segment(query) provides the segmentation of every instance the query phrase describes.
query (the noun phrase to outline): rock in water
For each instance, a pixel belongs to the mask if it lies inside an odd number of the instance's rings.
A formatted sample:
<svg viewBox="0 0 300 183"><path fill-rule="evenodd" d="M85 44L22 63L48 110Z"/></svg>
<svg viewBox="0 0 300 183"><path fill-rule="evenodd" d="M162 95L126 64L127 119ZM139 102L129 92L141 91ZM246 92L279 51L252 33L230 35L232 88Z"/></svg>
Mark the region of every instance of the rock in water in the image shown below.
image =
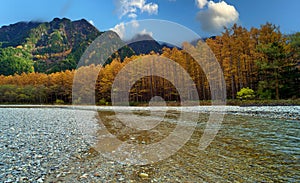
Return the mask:
<svg viewBox="0 0 300 183"><path fill-rule="evenodd" d="M141 173L140 172L139 177L144 178L148 178L149 176L149 175L145 173Z"/></svg>

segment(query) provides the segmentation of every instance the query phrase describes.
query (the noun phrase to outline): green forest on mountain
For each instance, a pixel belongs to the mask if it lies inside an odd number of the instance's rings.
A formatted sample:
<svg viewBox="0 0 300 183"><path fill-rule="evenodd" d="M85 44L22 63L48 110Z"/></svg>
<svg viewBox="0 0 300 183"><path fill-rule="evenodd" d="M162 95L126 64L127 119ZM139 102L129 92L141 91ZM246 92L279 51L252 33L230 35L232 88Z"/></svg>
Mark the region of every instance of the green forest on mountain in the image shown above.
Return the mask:
<svg viewBox="0 0 300 183"><path fill-rule="evenodd" d="M228 99L236 99L239 91L246 88L252 89L255 93L251 98L262 99L300 99L300 33L289 35L283 35L277 26L268 23L258 28L247 29L236 25L226 29L221 35L205 40L215 55L223 71L225 79ZM74 75L78 72L75 68L83 51L93 38L100 34L94 34L85 43L67 44L67 36L54 31L47 43L52 47L41 47L33 49L39 53L32 56L32 50L25 47L32 47L33 43L37 44L37 40L33 37L27 40L27 45L0 46L0 98L0 103L26 103L35 104L72 103L72 87ZM128 63L145 55L133 55L132 49L128 48L124 55L116 54L106 66L94 65L79 68L79 70L87 70L87 76L90 69L101 69L96 84L96 101L103 106L111 101L111 87L118 72ZM160 96L167 101L180 101L180 97L175 87L166 79L154 76L150 76L139 79L132 87L129 94L130 102L147 102L154 96ZM203 71L193 58L184 51L184 44L183 49L173 48L163 48L160 53L154 51L148 54L168 58L179 64L188 72L195 83L200 100L211 100L209 84ZM61 57L65 59L55 62L51 62L51 58ZM76 46L80 49L74 52L69 48ZM199 43L194 47L199 49ZM48 54L50 48L53 53Z"/></svg>

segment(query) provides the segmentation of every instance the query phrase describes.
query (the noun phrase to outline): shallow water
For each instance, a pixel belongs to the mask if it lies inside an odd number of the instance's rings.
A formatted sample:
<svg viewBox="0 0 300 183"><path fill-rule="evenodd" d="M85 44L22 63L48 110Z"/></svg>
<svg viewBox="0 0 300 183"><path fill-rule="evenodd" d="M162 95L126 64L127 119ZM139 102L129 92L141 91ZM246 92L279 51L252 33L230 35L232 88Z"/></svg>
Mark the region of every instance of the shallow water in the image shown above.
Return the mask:
<svg viewBox="0 0 300 183"><path fill-rule="evenodd" d="M262 182L279 181L298 182L300 179L299 167L300 149L300 126L299 121L293 120L277 120L265 118L258 118L246 116L226 115L219 131L210 145L204 150L199 150L199 139L202 137L209 114L200 114L197 126L192 136L186 144L177 152L168 158L150 165L140 166L135 166L139 171L149 173L151 179L161 182L172 182L176 181L183 182L209 182L226 181L230 182L234 181L243 182ZM154 131L160 131L160 134L152 134L139 133L133 130L131 131L125 127L115 128L122 123L115 118L113 119L109 116L113 116L112 112L99 112L99 113L107 128L112 129L112 133L122 140L131 142L129 137L134 137L136 143L143 141L147 143L154 143L157 139L161 140L166 134L171 133L174 129L173 123L176 119L177 111L168 111L163 126L157 126ZM146 112L140 112L139 115L146 115ZM136 177L133 179L139 181Z"/></svg>
<svg viewBox="0 0 300 183"><path fill-rule="evenodd" d="M117 118L111 108L102 108L98 113L89 111L53 108L23 109L0 108L0 133L1 137L0 144L2 159L9 155L23 155L22 160L16 157L11 160L0 161L0 181L6 181L8 175L12 175L11 180L17 180L18 176L22 176L22 171L15 175L15 166L21 166L28 162L41 164L45 161L44 172L37 175L33 172L27 175L28 180L38 180L42 174L44 181L84 182L101 181L128 182L228 182L300 182L300 120L295 120L263 118L250 116L226 114L217 135L205 150L199 150L199 141L203 134L209 115L201 112L197 118L195 129L188 141L177 151L166 158L152 164L142 165L124 164L116 162L114 158L105 156L101 153L95 153L91 156L85 156L84 153L92 149L97 150L97 144L103 145L104 141L97 141L102 132L100 121L110 133L120 141L132 144L147 145L162 141L172 133L178 124L187 126L191 124L188 119L179 122L179 110L167 110L164 120L149 130L135 130L126 126ZM134 113L142 120L146 118L155 119L160 116L159 109L151 114L146 110L137 108ZM123 109L122 114L124 118L131 119L132 114ZM91 143L89 147L84 146L79 152L78 146L85 145L81 138ZM10 142L17 146L20 141L23 147L7 148ZM37 155L39 150L43 158L32 157L28 160L34 151ZM47 171L56 163L60 166L55 170ZM142 172L147 173L148 177L142 178L138 175ZM188 117L196 112L183 111ZM54 156L63 156L58 164ZM72 146L59 147L68 142ZM46 156L50 154L55 154L50 159ZM30 134L31 138L26 139L26 135ZM80 135L80 131L87 134ZM61 152L54 151L61 148ZM57 176L64 172L64 176ZM79 155L83 158L74 158ZM9 137L9 141L3 139ZM44 134L35 133L37 131ZM50 147L52 143L55 147ZM86 117L83 116L88 113Z"/></svg>

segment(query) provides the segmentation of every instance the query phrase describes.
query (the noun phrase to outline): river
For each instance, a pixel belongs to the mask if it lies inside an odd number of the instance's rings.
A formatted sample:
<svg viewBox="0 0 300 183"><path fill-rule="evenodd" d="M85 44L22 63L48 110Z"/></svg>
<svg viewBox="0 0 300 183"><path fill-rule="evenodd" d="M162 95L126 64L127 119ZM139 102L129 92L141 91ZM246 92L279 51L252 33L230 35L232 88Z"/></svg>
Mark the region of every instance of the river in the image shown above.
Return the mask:
<svg viewBox="0 0 300 183"><path fill-rule="evenodd" d="M225 111L217 110L213 107L193 108L157 108L151 113L148 108L134 108L134 114L142 121L146 119L156 121L158 116L164 116L161 121L147 130L133 130L116 117L114 107L68 107L58 106L54 107L40 106L1 106L0 111L0 182L15 182L103 182L192 182L300 182L299 168L300 164L300 134L299 107L284 107L244 108L230 107ZM120 146L110 150L103 138L98 138L103 135L102 131L105 127L112 137L128 144L137 144L145 146L162 141L176 130L176 125L181 125L181 130L188 126L193 126L190 137L173 152L166 144L160 144L166 151L157 153L168 154L157 161L140 165L136 164L134 156L126 155L126 161L118 160L114 155L116 149L120 150ZM224 114L216 135L211 138L211 143L204 149L199 149L199 142L205 131L210 116L209 111L214 110ZM128 108L118 108L119 115L126 119L134 120ZM198 114L196 120L191 122L194 114ZM183 120L180 115L187 116Z"/></svg>

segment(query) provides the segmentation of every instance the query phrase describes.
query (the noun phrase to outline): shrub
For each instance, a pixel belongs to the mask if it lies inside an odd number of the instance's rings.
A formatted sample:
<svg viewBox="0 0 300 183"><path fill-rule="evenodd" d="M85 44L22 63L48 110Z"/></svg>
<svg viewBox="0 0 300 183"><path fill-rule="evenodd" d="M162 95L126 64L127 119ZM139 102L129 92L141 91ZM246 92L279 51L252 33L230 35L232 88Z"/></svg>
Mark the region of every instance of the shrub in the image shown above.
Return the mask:
<svg viewBox="0 0 300 183"><path fill-rule="evenodd" d="M272 100L270 99L274 98L271 96L273 96L273 92L270 90L263 90L265 91L261 90L258 90L258 94L260 99Z"/></svg>
<svg viewBox="0 0 300 183"><path fill-rule="evenodd" d="M55 104L64 104L64 101L59 99L56 99Z"/></svg>
<svg viewBox="0 0 300 183"><path fill-rule="evenodd" d="M255 94L253 90L247 87L248 88L243 88L238 92L237 93L237 97L241 99L253 99L255 96Z"/></svg>
<svg viewBox="0 0 300 183"><path fill-rule="evenodd" d="M108 102L103 98L99 100L98 104L101 105L108 105Z"/></svg>

